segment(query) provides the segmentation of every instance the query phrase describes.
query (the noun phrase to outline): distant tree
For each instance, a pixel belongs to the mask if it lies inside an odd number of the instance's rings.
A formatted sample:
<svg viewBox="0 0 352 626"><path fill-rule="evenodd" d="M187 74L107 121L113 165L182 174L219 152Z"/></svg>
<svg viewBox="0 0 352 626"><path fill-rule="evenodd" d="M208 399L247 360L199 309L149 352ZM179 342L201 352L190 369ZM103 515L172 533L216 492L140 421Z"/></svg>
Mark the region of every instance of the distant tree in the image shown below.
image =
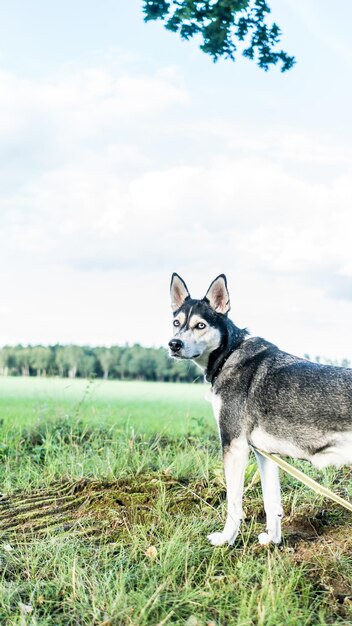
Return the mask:
<svg viewBox="0 0 352 626"><path fill-rule="evenodd" d="M336 367L350 368L351 366L351 362L350 360L346 358L342 358L341 360L337 359L333 359L326 357L317 356L313 359L311 359L310 355L308 354L304 354L304 358L308 360L312 360L314 361L319 364L332 365Z"/></svg>
<svg viewBox="0 0 352 626"><path fill-rule="evenodd" d="M113 349L103 348L96 348L96 357L100 365L103 372L103 378L108 380L110 370L116 361L116 352L113 351Z"/></svg>
<svg viewBox="0 0 352 626"><path fill-rule="evenodd" d="M46 376L51 360L51 352L50 348L42 346L34 346L30 351L30 356L29 361L31 369L32 367L36 372L37 376Z"/></svg>
<svg viewBox="0 0 352 626"><path fill-rule="evenodd" d="M55 349L55 372L57 371L58 375L62 377L66 375L66 365L64 351L64 347L60 346L56 346Z"/></svg>
<svg viewBox="0 0 352 626"><path fill-rule="evenodd" d="M83 352L78 360L77 365L77 372L81 377L86 378L90 378L95 376L96 370L96 366L97 360L95 355L92 350L84 349Z"/></svg>
<svg viewBox="0 0 352 626"><path fill-rule="evenodd" d="M84 354L83 350L80 346L72 345L68 345L58 348L56 355L56 362L60 375L63 376L68 375L69 378L76 378L78 368L81 360Z"/></svg>
<svg viewBox="0 0 352 626"><path fill-rule="evenodd" d="M172 361L168 355L166 349L159 348L156 352L156 379L162 381L166 381L171 380Z"/></svg>
<svg viewBox="0 0 352 626"><path fill-rule="evenodd" d="M6 355L5 348L4 348L0 350L0 375L4 376L8 375L8 369L6 361Z"/></svg>
<svg viewBox="0 0 352 626"><path fill-rule="evenodd" d="M131 361L132 363L134 358L134 354L133 347L135 350L136 346L124 346L121 351L119 360L118 367L115 367L115 370L118 374L118 378L124 379L127 378L127 379L131 378ZM137 349L141 346L137 345Z"/></svg>
<svg viewBox="0 0 352 626"><path fill-rule="evenodd" d="M123 365L121 359L122 361L122 355L129 349L128 346L113 346L108 350L111 354L111 365L109 371L109 375L112 378L116 378L120 379L123 378L123 373L122 369Z"/></svg>
<svg viewBox="0 0 352 626"><path fill-rule="evenodd" d="M157 361L156 352L154 348L148 348L143 351L139 358L140 368L140 375L146 380L152 381L157 379L156 373L157 369Z"/></svg>
<svg viewBox="0 0 352 626"><path fill-rule="evenodd" d="M29 346L25 347L21 345L17 345L15 349L16 370L20 372L24 376L29 376L30 374L31 353L31 349Z"/></svg>
<svg viewBox="0 0 352 626"><path fill-rule="evenodd" d="M276 23L269 24L265 23L270 10L267 0L173 0L169 2L165 0L144 0L143 11L145 15L145 21L162 20L168 30L179 33L182 39L187 40L199 34L202 41L200 48L216 61L221 57L229 58L234 61L237 53L238 43L243 56L256 61L259 67L267 71L271 66L281 62L281 71L285 72L293 67L295 59L282 50L276 48L280 40L281 32Z"/></svg>
<svg viewBox="0 0 352 626"><path fill-rule="evenodd" d="M10 375L16 367L16 361L15 348L8 346L4 346L0 352L0 373L5 376Z"/></svg>
<svg viewBox="0 0 352 626"><path fill-rule="evenodd" d="M130 348L129 353L130 351L128 362L128 377L131 378L143 380L156 380L156 363L150 348L144 348L138 344L136 344Z"/></svg>

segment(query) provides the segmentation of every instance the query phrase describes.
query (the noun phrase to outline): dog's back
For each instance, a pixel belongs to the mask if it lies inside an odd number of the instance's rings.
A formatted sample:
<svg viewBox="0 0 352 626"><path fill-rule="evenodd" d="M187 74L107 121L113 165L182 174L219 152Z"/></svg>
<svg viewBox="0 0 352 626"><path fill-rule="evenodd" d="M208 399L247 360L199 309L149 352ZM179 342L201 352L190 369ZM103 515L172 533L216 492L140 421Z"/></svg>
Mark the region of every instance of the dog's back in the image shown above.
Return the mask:
<svg viewBox="0 0 352 626"><path fill-rule="evenodd" d="M320 468L330 464L340 465L352 462L352 369L317 364L285 353L272 344L258 337L246 339L229 358L214 384L214 393L227 398L222 410L220 429L223 434L223 445L229 445L234 438L244 434L251 445L268 452L279 453L309 460Z"/></svg>

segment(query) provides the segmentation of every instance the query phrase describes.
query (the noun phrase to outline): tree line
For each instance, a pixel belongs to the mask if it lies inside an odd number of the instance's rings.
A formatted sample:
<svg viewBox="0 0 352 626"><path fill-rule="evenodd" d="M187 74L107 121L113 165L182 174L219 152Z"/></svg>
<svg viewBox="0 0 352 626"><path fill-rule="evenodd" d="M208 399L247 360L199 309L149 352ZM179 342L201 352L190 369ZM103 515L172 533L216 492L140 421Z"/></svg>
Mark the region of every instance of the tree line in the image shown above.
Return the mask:
<svg viewBox="0 0 352 626"><path fill-rule="evenodd" d="M165 348L154 348L144 347L139 344L107 347L96 347L58 344L53 346L31 345L4 346L0 351L0 375L7 376L56 376L72 378L94 378L175 382L186 382L203 381L203 376L199 368L191 361L181 361L170 358ZM319 357L312 358L305 354L305 358L322 363L345 367L350 367L351 363L347 358L340 361Z"/></svg>
<svg viewBox="0 0 352 626"><path fill-rule="evenodd" d="M204 380L199 368L191 361L180 361L170 358L165 348L154 348L144 347L138 344L121 346L103 347L96 347L72 345L57 345L52 346L30 345L5 346L0 349L0 375L7 376L56 376L72 378L90 378L94 377L108 379L157 381L174 382L192 382L197 379Z"/></svg>

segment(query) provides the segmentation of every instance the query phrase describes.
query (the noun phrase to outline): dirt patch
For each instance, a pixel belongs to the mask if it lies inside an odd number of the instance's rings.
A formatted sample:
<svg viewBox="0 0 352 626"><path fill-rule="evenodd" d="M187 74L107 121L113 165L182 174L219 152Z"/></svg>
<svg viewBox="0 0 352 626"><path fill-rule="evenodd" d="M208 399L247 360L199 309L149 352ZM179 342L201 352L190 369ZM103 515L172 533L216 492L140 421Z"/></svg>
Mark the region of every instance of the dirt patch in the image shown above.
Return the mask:
<svg viewBox="0 0 352 626"><path fill-rule="evenodd" d="M335 510L329 511L321 511L316 517L303 517L289 518L284 525L284 550L289 553L293 562L303 566L315 589L323 594L331 608L333 613L343 619L352 620L352 544L351 521L345 514L337 516Z"/></svg>
<svg viewBox="0 0 352 626"><path fill-rule="evenodd" d="M203 503L217 506L224 495L220 486L211 486L205 481L181 481L165 474L149 474L112 481L101 481L90 479L83 479L77 482L65 481L51 484L48 488L34 491L30 493L18 492L0 498L0 529L3 539L10 539L11 536L23 534L36 536L48 533L54 534L71 532L76 535L104 537L108 540L124 531L128 531L135 524L145 523L158 514L155 506L162 493L171 495L164 500L167 511L171 514L188 515Z"/></svg>
<svg viewBox="0 0 352 626"><path fill-rule="evenodd" d="M298 545L303 540L306 542L312 542L319 540L320 536L324 534L328 524L327 520L323 520L320 515L315 517L309 516L296 516L283 521L283 531L285 538L287 544L294 547Z"/></svg>

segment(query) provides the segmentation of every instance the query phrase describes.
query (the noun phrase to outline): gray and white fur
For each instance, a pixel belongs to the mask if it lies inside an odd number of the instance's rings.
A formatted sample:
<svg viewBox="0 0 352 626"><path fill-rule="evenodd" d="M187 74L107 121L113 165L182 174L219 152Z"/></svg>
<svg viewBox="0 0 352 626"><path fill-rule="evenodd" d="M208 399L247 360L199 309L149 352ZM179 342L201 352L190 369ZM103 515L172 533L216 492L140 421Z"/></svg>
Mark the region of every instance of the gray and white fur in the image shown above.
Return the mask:
<svg viewBox="0 0 352 626"><path fill-rule="evenodd" d="M171 302L173 313L174 337L169 341L170 356L180 359L193 359L204 372L206 380L211 383L213 412L218 425L222 447L227 493L227 518L223 531L210 534L208 538L213 545L233 544L239 531L242 515L244 475L250 448L254 448L261 478L266 519L266 532L259 535L260 544L280 543L282 510L278 469L275 463L265 458L258 450L307 460L319 468L334 465L352 464L352 369L317 364L281 351L278 347L259 337L248 337L248 331L237 327L228 317L230 306L226 277L222 274L213 281L203 299L192 299L185 283L179 274L173 273L171 283Z"/></svg>

